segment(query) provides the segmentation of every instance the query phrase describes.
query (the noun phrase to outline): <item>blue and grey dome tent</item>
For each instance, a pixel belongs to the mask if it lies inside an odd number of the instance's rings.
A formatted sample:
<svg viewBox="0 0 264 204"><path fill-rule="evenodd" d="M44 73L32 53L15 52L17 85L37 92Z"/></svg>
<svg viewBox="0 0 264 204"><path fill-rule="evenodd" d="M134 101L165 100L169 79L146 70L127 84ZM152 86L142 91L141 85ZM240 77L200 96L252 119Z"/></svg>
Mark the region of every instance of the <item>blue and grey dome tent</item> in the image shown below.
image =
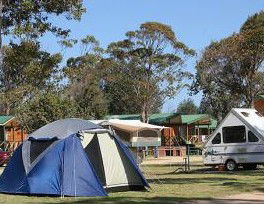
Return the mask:
<svg viewBox="0 0 264 204"><path fill-rule="evenodd" d="M17 194L51 195L64 196L107 196L107 190L128 189L144 189L149 186L133 158L130 151L117 137L107 130L86 120L76 119L63 119L46 125L32 133L26 141L17 148L0 178L0 192L6 193Z"/></svg>

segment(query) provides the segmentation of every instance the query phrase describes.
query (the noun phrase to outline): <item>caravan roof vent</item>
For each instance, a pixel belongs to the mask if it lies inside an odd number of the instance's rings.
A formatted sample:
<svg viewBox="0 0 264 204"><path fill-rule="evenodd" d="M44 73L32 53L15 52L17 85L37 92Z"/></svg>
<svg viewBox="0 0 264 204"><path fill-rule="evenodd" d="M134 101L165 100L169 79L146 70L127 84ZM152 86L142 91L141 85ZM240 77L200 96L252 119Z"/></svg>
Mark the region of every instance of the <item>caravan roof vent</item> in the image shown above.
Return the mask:
<svg viewBox="0 0 264 204"><path fill-rule="evenodd" d="M245 112L242 112L240 113L246 117L249 117L249 113Z"/></svg>
<svg viewBox="0 0 264 204"><path fill-rule="evenodd" d="M259 117L263 117L264 116L260 113L259 112L255 112Z"/></svg>

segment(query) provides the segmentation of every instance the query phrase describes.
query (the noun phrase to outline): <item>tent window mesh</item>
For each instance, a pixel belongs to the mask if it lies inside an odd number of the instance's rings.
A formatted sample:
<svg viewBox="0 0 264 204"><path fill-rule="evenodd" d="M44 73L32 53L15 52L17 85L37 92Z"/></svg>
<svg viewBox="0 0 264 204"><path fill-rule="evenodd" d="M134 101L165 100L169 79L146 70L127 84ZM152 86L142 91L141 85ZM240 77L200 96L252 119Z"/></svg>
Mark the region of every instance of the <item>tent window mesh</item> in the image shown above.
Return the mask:
<svg viewBox="0 0 264 204"><path fill-rule="evenodd" d="M31 163L35 161L40 154L49 147L52 143L56 141L57 140L40 140L42 141L36 140L31 140L30 149L30 161Z"/></svg>

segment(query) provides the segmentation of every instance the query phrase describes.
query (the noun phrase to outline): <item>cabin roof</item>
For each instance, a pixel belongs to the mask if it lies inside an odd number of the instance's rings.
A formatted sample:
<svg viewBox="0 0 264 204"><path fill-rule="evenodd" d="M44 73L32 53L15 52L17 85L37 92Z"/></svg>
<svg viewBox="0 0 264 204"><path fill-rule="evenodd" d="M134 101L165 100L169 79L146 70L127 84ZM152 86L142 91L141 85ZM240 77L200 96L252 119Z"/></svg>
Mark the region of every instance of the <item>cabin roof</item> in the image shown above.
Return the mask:
<svg viewBox="0 0 264 204"><path fill-rule="evenodd" d="M170 119L178 115L175 113L155 113L157 114L152 114L149 119L149 122L152 123L157 124L161 124L168 123Z"/></svg>
<svg viewBox="0 0 264 204"><path fill-rule="evenodd" d="M180 116L181 118L182 123L185 124L191 124L201 120L210 116L206 114L194 114L192 115L182 115Z"/></svg>
<svg viewBox="0 0 264 204"><path fill-rule="evenodd" d="M149 118L149 122L152 123L163 123L167 121L172 117L178 114L174 113L157 113L155 114L151 114ZM109 115L104 118L108 120L110 119L114 119L127 120L140 120L141 115L139 114L128 114L126 115Z"/></svg>
<svg viewBox="0 0 264 204"><path fill-rule="evenodd" d="M259 95L254 98L255 99L264 99L264 95Z"/></svg>
<svg viewBox="0 0 264 204"><path fill-rule="evenodd" d="M14 116L0 115L0 124L1 126L5 125L8 121L14 118Z"/></svg>
<svg viewBox="0 0 264 204"><path fill-rule="evenodd" d="M216 127L217 123L218 122L214 120L207 114L196 114L186 115L182 115L175 113L156 113L158 114L154 114L150 115L149 119L149 123L158 124L171 124L169 123L178 124L188 124L199 123L199 121L206 120L206 119L209 120L209 127L214 128ZM129 115L109 115L104 118L107 119L111 119L130 120L139 120L140 118L140 114L131 114Z"/></svg>

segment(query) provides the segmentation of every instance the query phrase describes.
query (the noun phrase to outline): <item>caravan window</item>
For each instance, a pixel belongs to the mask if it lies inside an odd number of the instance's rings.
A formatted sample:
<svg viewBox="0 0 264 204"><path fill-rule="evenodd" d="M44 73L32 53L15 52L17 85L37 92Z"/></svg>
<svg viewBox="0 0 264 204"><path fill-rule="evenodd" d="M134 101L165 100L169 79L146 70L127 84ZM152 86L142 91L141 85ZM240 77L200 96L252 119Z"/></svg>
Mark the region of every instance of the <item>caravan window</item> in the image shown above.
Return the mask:
<svg viewBox="0 0 264 204"><path fill-rule="evenodd" d="M221 142L221 134L219 133L218 132L214 138L213 137L212 144L220 144Z"/></svg>
<svg viewBox="0 0 264 204"><path fill-rule="evenodd" d="M242 143L246 142L246 135L245 126L233 126L229 127L224 127L222 128L223 136L223 142L226 143Z"/></svg>
<svg viewBox="0 0 264 204"><path fill-rule="evenodd" d="M248 131L248 142L258 142L259 141L258 137L256 137L254 133L250 131Z"/></svg>

